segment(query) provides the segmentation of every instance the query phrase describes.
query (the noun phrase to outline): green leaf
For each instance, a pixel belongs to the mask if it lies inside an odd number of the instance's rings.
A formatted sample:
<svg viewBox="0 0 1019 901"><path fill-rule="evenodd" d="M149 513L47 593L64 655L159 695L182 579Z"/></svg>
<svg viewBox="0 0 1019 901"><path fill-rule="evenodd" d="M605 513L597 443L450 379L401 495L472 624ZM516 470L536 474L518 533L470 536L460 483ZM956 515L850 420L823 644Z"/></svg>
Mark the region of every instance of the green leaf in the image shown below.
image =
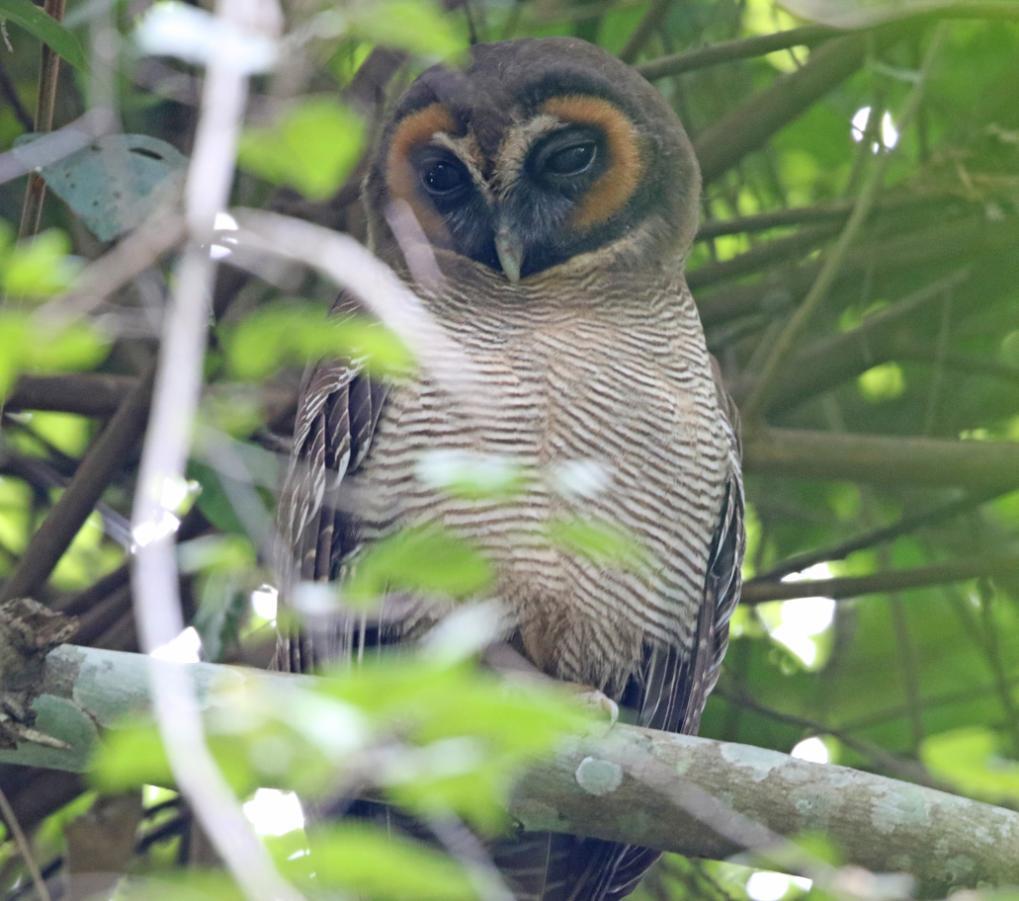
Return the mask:
<svg viewBox="0 0 1019 901"><path fill-rule="evenodd" d="M454 901L478 898L478 892L464 868L452 859L422 843L367 824L348 822L317 829L308 833L308 842L318 887L343 888L373 899L434 899L438 901Z"/></svg>
<svg viewBox="0 0 1019 901"><path fill-rule="evenodd" d="M90 771L90 782L104 792L118 792L145 784L173 785L173 776L157 729L151 721L135 719L107 732L93 759Z"/></svg>
<svg viewBox="0 0 1019 901"><path fill-rule="evenodd" d="M4 398L20 371L75 371L92 368L104 357L108 344L106 337L90 326L81 322L60 326L38 320L25 311L12 309L0 312L0 399Z"/></svg>
<svg viewBox="0 0 1019 901"><path fill-rule="evenodd" d="M351 35L383 45L403 49L415 54L445 58L466 49L466 44L462 36L455 31L452 22L439 3L426 0L374 0L370 3L361 3L348 12L347 26Z"/></svg>
<svg viewBox="0 0 1019 901"><path fill-rule="evenodd" d="M626 569L640 569L646 562L646 554L635 538L622 528L606 523L596 523L577 518L567 519L563 518L551 521L546 530L551 541L562 548L601 565L611 565Z"/></svg>
<svg viewBox="0 0 1019 901"><path fill-rule="evenodd" d="M860 391L867 400L873 402L878 402L895 399L902 396L906 389L905 377L902 368L896 363L890 362L872 367L857 377L857 381Z"/></svg>
<svg viewBox="0 0 1019 901"><path fill-rule="evenodd" d="M67 289L80 267L80 261L70 255L72 246L65 233L55 229L50 229L30 239L19 243L0 257L0 288L10 296L28 298L41 298L51 296Z"/></svg>
<svg viewBox="0 0 1019 901"><path fill-rule="evenodd" d="M238 161L241 167L273 183L290 185L312 200L323 200L333 195L352 170L359 157L363 142L363 126L359 118L347 108L334 100L320 97L306 99L291 107L270 127L247 129L241 137L238 150Z"/></svg>
<svg viewBox="0 0 1019 901"><path fill-rule="evenodd" d="M968 727L930 736L921 746L921 758L931 772L944 778L956 786L965 794L994 802L1019 801L1019 761L1005 758L1000 752L1000 739L991 730L979 727Z"/></svg>
<svg viewBox="0 0 1019 901"><path fill-rule="evenodd" d="M366 603L377 599L388 591L409 590L431 596L462 598L479 593L492 580L491 568L487 561L473 546L439 526L417 526L398 531L374 543L363 551L352 564L352 575L343 587L343 599L358 603Z"/></svg>
<svg viewBox="0 0 1019 901"><path fill-rule="evenodd" d="M412 366L412 355L403 342L381 324L364 317L351 316L342 318L332 317L321 303L280 301L262 308L232 328L224 329L223 338L229 367L236 377L245 380L261 380L285 363L309 362L329 358L353 359L371 373L384 377L406 374Z"/></svg>
<svg viewBox="0 0 1019 901"><path fill-rule="evenodd" d="M210 661L222 660L228 648L235 648L239 644L241 627L249 609L250 587L237 573L212 572L199 580L199 601L198 608L192 623L200 636L203 650Z"/></svg>
<svg viewBox="0 0 1019 901"><path fill-rule="evenodd" d="M70 64L83 72L87 71L87 63L80 44L76 36L59 22L29 0L0 0L0 20L8 19L20 26L49 47Z"/></svg>
<svg viewBox="0 0 1019 901"><path fill-rule="evenodd" d="M150 218L163 203L176 198L182 188L187 159L169 143L146 135L115 134L102 136L80 150L51 164L41 167L40 172L48 187L68 205L97 238L106 242L135 228ZM33 143L42 136L28 134L16 142L15 154L28 163L32 163Z"/></svg>

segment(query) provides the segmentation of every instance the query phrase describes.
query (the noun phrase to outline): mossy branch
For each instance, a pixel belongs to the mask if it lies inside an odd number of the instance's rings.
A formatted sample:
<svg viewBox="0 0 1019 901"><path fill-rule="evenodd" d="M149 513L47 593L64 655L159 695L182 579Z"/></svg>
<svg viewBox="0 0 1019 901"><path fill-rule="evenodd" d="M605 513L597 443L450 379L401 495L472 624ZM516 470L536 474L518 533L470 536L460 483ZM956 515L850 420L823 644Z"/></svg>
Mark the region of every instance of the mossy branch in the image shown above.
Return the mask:
<svg viewBox="0 0 1019 901"><path fill-rule="evenodd" d="M1019 813L923 787L837 766L814 764L766 749L615 725L607 734L569 740L551 760L533 767L514 793L509 810L524 829L566 832L649 846L693 856L722 859L749 848L763 849L781 838L817 832L825 834L849 862L878 872L901 871L913 874L923 894L942 894L951 886L1019 883ZM0 751L0 762L83 772L102 731L127 713L148 709L150 668L185 666L195 685L201 703L207 703L212 686L227 681L307 678L206 664L169 664L136 654L62 645L47 655L34 702L35 730L50 737L46 743L24 741Z"/></svg>

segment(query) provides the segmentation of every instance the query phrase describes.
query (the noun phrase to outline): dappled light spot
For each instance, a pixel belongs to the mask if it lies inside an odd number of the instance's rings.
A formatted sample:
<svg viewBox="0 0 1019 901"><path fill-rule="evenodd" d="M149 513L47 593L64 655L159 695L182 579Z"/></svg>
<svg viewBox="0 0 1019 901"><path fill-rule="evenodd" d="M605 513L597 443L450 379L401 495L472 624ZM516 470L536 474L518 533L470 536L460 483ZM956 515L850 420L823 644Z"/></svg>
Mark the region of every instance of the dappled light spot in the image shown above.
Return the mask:
<svg viewBox="0 0 1019 901"><path fill-rule="evenodd" d="M243 812L258 834L264 836L280 836L304 827L305 820L303 808L296 793L266 788L258 788L250 800L242 805Z"/></svg>
<svg viewBox="0 0 1019 901"><path fill-rule="evenodd" d="M872 150L875 154L882 149L893 149L899 141L899 132L890 113L886 110L881 116L879 132L880 144L876 141L872 142ZM869 125L872 110L870 106L865 106L858 109L854 114L851 121L851 134L854 142L859 143L864 139Z"/></svg>
<svg viewBox="0 0 1019 901"><path fill-rule="evenodd" d="M267 621L275 621L277 615L278 591L275 587L267 584L262 584L251 593L251 606L255 615Z"/></svg>
<svg viewBox="0 0 1019 901"><path fill-rule="evenodd" d="M772 871L756 871L747 879L746 889L748 896L754 901L779 901L784 898L791 888L795 887L805 892L810 890L812 883L810 879L792 876Z"/></svg>
<svg viewBox="0 0 1019 901"><path fill-rule="evenodd" d="M825 764L830 762L830 754L826 744L820 737L812 736L797 743L790 752L793 757L814 763Z"/></svg>
<svg viewBox="0 0 1019 901"><path fill-rule="evenodd" d="M202 644L200 636L194 627L188 626L173 639L155 648L150 652L150 656L162 660L181 663L197 662L200 660Z"/></svg>

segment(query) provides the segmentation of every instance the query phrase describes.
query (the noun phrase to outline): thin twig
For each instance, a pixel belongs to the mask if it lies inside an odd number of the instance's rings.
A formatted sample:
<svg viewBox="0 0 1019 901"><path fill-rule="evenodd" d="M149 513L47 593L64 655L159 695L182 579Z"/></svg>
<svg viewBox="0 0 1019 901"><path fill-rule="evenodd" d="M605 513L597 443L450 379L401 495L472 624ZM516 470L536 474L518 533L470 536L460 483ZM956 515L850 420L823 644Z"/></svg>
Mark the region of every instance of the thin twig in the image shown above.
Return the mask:
<svg viewBox="0 0 1019 901"><path fill-rule="evenodd" d="M191 432L200 394L207 325L216 265L204 243L211 237L215 214L226 207L233 175L236 147L247 94L247 76L228 54L212 55L207 69L193 155L188 173L185 205L190 241L179 262L157 368L150 425L145 441L132 516L135 534L164 522L175 501L166 495L183 482ZM247 897L291 901L301 896L279 876L265 849L252 830L208 748L194 688L185 671L172 667L150 680L156 719L173 774L202 826ZM142 646L148 651L173 639L183 628L177 569L172 535L164 534L149 541L140 541L132 569L136 620ZM220 0L216 12L228 25L275 34L281 20L278 7L258 0Z"/></svg>
<svg viewBox="0 0 1019 901"><path fill-rule="evenodd" d="M13 838L34 886L40 901L50 901L51 897L37 863L32 852L31 846L5 793L0 788L0 812Z"/></svg>
<svg viewBox="0 0 1019 901"><path fill-rule="evenodd" d="M939 585L987 576L1014 574L1019 566L1019 550L1009 553L948 561L943 563L909 569L880 572L865 576L837 577L828 579L776 582L753 579L744 583L741 598L743 603L751 606L772 601L811 597L825 597L839 600L874 594Z"/></svg>
<svg viewBox="0 0 1019 901"><path fill-rule="evenodd" d="M124 458L134 447L144 430L152 381L151 372L139 381L123 401L114 416L88 450L72 480L32 538L17 567L0 590L0 600L22 596L31 596L43 585L123 463Z"/></svg>
<svg viewBox="0 0 1019 901"><path fill-rule="evenodd" d="M627 63L632 63L637 57L653 34L660 29L662 23L674 0L654 0L618 55L619 59Z"/></svg>
<svg viewBox="0 0 1019 901"><path fill-rule="evenodd" d="M827 257L817 278L804 300L792 315L782 333L774 343L751 392L741 410L745 422L752 427L763 415L776 379L789 358L796 343L835 281L847 253L863 226L882 186L886 172L894 153L894 147L877 154L874 165L866 177L851 214L835 246ZM899 119L899 129L904 132L908 129L921 104L931 69L942 44L943 26L939 26L933 36L920 70L919 77L906 101Z"/></svg>
<svg viewBox="0 0 1019 901"><path fill-rule="evenodd" d="M82 316L93 311L118 289L151 266L183 240L185 231L183 219L177 213L162 213L148 221L122 239L101 257L91 262L78 276L70 292L51 301L41 308L38 315L51 318L56 322Z"/></svg>
<svg viewBox="0 0 1019 901"><path fill-rule="evenodd" d="M761 56L776 51L799 46L812 46L842 34L841 30L819 25L808 25L776 33L722 42L649 61L636 67L638 72L651 81L738 60Z"/></svg>
<svg viewBox="0 0 1019 901"><path fill-rule="evenodd" d="M60 56L47 45L43 44L41 50L37 100L33 129L37 133L52 131L60 64ZM45 193L45 183L39 173L33 173L29 178L23 205L18 235L21 239L33 235L39 230ZM45 0L43 11L58 22L62 21L65 7L65 0Z"/></svg>
<svg viewBox="0 0 1019 901"><path fill-rule="evenodd" d="M938 506L927 509L915 514L905 516L890 525L869 530L838 544L809 551L788 557L779 564L765 572L758 573L757 577L761 582L777 581L788 574L804 570L818 563L844 559L855 552L893 541L918 529L928 527L965 513L999 496L1009 490L994 488L968 495Z"/></svg>

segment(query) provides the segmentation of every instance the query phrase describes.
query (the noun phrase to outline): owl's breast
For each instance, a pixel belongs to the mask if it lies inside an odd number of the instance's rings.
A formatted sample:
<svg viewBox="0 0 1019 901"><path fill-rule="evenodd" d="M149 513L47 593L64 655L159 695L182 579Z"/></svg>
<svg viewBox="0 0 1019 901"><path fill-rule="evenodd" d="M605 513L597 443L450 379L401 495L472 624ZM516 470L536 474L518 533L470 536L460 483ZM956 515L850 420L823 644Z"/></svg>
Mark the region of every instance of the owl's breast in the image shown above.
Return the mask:
<svg viewBox="0 0 1019 901"><path fill-rule="evenodd" d="M540 667L562 678L614 688L639 656L642 641L689 644L703 596L708 550L723 491L728 447L705 355L677 353L677 337L660 323L628 323L629 327L584 317L562 318L527 329L484 330L460 342L492 402L492 413L472 422L444 390L425 378L396 388L386 406L362 478L373 509L365 514L365 538L377 537L397 524L437 520L479 546L495 563L499 576L495 591L513 613L527 654ZM508 499L470 500L446 492L429 480L420 462L450 450L503 458L526 474L525 489ZM607 551L593 550L576 536L612 535Z"/></svg>

